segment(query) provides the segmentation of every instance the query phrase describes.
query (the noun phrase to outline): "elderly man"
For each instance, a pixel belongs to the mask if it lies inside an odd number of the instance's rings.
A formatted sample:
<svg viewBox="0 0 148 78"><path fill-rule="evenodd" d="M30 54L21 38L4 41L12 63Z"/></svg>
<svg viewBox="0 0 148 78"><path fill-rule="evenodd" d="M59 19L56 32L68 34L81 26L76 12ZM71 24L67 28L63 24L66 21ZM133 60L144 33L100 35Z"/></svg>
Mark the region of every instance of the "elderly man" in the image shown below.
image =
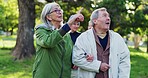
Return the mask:
<svg viewBox="0 0 148 78"><path fill-rule="evenodd" d="M79 67L78 76L80 78L129 78L130 72L130 53L127 46L124 41L122 37L117 33L111 30L109 30L111 21L109 13L107 12L106 8L101 8L94 10L91 15L90 19L93 24L93 28L84 32L78 37L73 49L73 63ZM91 55L94 57L92 62L88 61L87 61L86 57L85 57L87 55Z"/></svg>

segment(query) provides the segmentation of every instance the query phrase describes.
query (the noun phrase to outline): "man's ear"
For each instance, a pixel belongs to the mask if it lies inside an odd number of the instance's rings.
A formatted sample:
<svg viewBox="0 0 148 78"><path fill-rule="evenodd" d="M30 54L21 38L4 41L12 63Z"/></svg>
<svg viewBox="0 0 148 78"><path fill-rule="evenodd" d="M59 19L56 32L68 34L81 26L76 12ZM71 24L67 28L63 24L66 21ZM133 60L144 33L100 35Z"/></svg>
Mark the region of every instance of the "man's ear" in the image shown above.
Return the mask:
<svg viewBox="0 0 148 78"><path fill-rule="evenodd" d="M98 19L93 19L93 23L96 24L97 20Z"/></svg>
<svg viewBox="0 0 148 78"><path fill-rule="evenodd" d="M50 15L47 15L46 18L51 21L52 20Z"/></svg>

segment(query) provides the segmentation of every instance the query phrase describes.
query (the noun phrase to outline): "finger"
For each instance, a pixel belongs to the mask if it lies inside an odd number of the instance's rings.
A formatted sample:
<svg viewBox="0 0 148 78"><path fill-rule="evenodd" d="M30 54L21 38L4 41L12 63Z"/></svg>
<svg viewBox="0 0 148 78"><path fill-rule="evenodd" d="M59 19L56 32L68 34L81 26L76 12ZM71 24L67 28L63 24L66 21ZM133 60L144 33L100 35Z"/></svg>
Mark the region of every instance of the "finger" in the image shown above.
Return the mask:
<svg viewBox="0 0 148 78"><path fill-rule="evenodd" d="M107 64L107 67L110 68L110 65Z"/></svg>
<svg viewBox="0 0 148 78"><path fill-rule="evenodd" d="M83 8L83 6L78 12L77 10L77 14L80 14L82 12Z"/></svg>

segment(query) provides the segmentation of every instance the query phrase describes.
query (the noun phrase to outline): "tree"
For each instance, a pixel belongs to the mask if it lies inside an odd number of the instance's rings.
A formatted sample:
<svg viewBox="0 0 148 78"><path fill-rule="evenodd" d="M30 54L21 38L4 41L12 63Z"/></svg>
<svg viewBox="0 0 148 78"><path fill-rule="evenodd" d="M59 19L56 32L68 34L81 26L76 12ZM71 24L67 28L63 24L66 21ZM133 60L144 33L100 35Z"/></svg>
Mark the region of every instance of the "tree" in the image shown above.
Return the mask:
<svg viewBox="0 0 148 78"><path fill-rule="evenodd" d="M144 10L145 6L143 6L147 3L142 1L136 0L132 0L134 1L130 0L132 1L127 3L133 3L131 5L135 8L129 8L129 11L133 13L128 13L129 19L129 26L130 28L129 29L132 33L133 31L135 36L134 37L134 45L135 49L139 49L139 42L141 41L142 37L142 36L147 35L146 33L147 31L148 23L145 22L147 22L146 15L144 12Z"/></svg>
<svg viewBox="0 0 148 78"><path fill-rule="evenodd" d="M35 51L34 45L33 41L34 43L33 39L34 41L33 37L34 33L35 19L35 4L34 0L18 0L19 16L19 21L17 35L16 44L13 50L12 49L12 54L15 58L15 60L19 59L28 58L26 57L31 57L33 53L34 55Z"/></svg>

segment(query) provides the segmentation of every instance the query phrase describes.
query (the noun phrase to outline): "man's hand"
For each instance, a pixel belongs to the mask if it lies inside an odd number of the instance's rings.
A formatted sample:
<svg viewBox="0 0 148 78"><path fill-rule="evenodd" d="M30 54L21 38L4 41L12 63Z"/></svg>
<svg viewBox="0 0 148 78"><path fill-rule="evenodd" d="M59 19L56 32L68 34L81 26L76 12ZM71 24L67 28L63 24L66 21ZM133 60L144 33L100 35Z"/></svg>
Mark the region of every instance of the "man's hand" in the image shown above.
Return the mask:
<svg viewBox="0 0 148 78"><path fill-rule="evenodd" d="M110 67L107 63L101 63L100 70L104 72L108 70Z"/></svg>

